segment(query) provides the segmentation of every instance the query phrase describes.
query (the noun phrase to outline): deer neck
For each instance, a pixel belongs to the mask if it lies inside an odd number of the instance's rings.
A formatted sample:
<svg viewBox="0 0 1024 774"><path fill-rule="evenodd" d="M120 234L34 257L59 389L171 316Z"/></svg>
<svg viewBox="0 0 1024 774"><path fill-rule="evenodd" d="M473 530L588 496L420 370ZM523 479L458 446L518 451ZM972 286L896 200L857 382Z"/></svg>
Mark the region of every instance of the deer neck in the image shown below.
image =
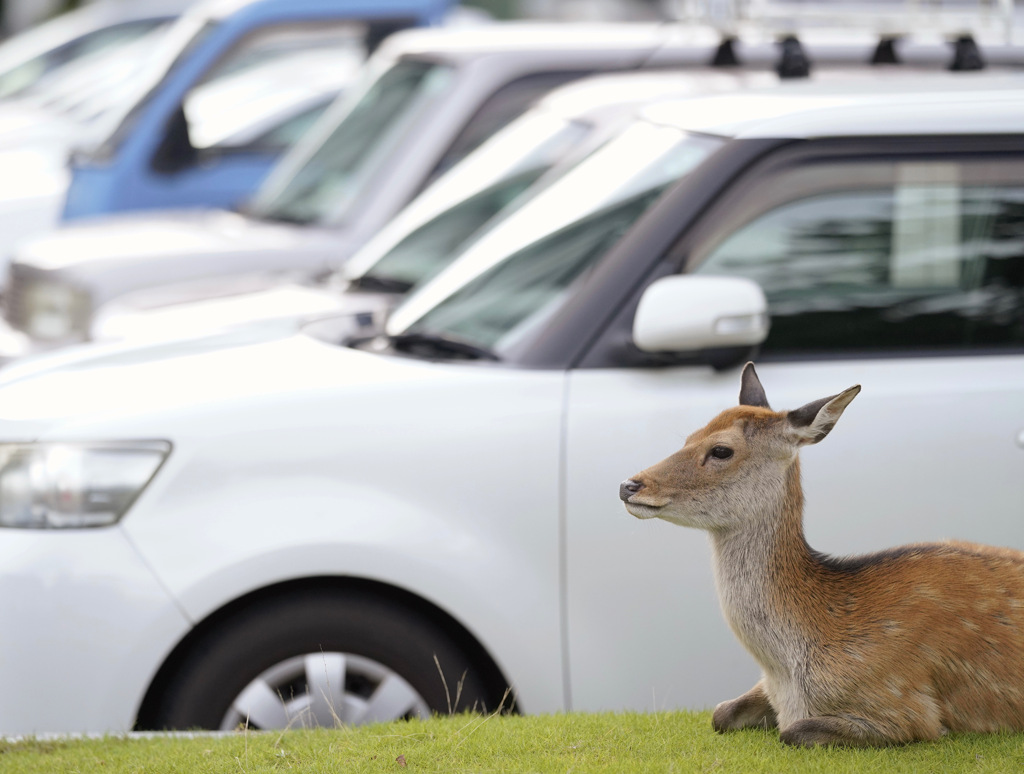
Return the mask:
<svg viewBox="0 0 1024 774"><path fill-rule="evenodd" d="M800 636L799 620L806 616L806 592L818 561L805 540L802 523L803 503L799 463L795 459L781 485L765 499L760 511L745 514L740 527L711 533L716 583L723 612L736 634L767 671L791 667Z"/></svg>

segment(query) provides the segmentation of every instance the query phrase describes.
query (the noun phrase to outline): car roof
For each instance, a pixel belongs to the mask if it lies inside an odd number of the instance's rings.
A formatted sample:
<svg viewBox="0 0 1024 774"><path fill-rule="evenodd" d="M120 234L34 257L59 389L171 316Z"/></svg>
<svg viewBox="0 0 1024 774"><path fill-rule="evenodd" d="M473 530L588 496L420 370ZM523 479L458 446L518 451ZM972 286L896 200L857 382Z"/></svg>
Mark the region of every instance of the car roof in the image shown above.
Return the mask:
<svg viewBox="0 0 1024 774"><path fill-rule="evenodd" d="M455 61L463 59L541 49L572 51L598 49L649 49L663 45L673 37L666 25L650 23L573 23L511 21L470 27L446 27L407 29L393 34L381 46L393 56L422 56L441 57ZM711 29L693 26L685 37L686 42L704 47L717 45L719 36Z"/></svg>
<svg viewBox="0 0 1024 774"><path fill-rule="evenodd" d="M689 61L701 65L709 64L727 33L708 25L691 23L603 22L564 22L527 21L504 21L482 25L406 29L389 36L380 48L392 57L423 57L455 63L460 61L543 50L562 51L566 54L597 50L671 52L670 62ZM825 61L864 63L870 61L881 34L867 29L822 27L801 30L798 37L812 62ZM944 66L953 60L953 51L948 38L931 30L910 31L900 36L897 47L901 61L918 64L940 62ZM786 36L769 28L747 33L733 42L733 48L743 67L773 66L778 58L778 42ZM983 32L977 39L986 62L1024 65L1024 55L1020 48ZM650 67L663 64L656 53L646 62Z"/></svg>
<svg viewBox="0 0 1024 774"><path fill-rule="evenodd" d="M646 120L692 132L738 139L769 138L812 139L830 137L989 134L1014 134L1024 132L1024 74L942 73L918 73L910 76L871 72L867 75L810 79L800 83L781 82L775 86L726 94L667 100L643 108L642 114Z"/></svg>
<svg viewBox="0 0 1024 774"><path fill-rule="evenodd" d="M759 87L770 87L778 82L778 76L769 71L730 70L703 68L698 70L688 69L651 70L616 72L591 76L560 86L538 100L533 109L569 118L593 117L599 119L608 109L620 114L625 106L641 104L664 98L668 95L681 98L691 95L701 95L730 92Z"/></svg>
<svg viewBox="0 0 1024 774"><path fill-rule="evenodd" d="M260 13L265 13L265 8L275 12L280 9L287 9L299 14L310 9L335 11L339 17L345 16L345 3L340 3L335 0L274 0L200 0L193 4L189 12L212 19L223 19L245 8L251 7ZM397 13L406 12L421 15L433 12L443 12L453 0L391 0L376 0L383 16L393 16ZM350 4L359 17L372 18L367 2L356 4Z"/></svg>

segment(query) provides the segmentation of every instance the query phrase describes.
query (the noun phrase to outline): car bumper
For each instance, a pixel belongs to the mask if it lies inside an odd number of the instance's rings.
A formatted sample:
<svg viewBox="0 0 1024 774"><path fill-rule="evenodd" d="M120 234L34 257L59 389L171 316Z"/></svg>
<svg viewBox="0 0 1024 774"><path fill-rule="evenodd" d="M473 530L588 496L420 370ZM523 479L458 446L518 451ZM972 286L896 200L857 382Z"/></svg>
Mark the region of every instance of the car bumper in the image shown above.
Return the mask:
<svg viewBox="0 0 1024 774"><path fill-rule="evenodd" d="M0 718L0 736L57 733L120 733L131 729L140 702L161 661L190 628L190 623L136 552L119 527L87 530L48 531L0 529Z"/></svg>

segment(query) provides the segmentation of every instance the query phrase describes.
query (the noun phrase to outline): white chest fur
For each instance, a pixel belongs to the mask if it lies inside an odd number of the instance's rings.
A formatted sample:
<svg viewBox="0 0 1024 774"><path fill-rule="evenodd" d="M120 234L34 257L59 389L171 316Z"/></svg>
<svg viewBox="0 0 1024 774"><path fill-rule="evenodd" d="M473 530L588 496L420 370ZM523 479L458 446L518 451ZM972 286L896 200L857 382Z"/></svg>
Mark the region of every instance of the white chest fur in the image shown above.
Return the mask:
<svg viewBox="0 0 1024 774"><path fill-rule="evenodd" d="M808 700L806 688L808 644L792 617L773 601L769 546L765 545L767 540L756 535L713 536L715 579L724 616L740 641L762 668L769 697L780 721L786 723L808 715Z"/></svg>

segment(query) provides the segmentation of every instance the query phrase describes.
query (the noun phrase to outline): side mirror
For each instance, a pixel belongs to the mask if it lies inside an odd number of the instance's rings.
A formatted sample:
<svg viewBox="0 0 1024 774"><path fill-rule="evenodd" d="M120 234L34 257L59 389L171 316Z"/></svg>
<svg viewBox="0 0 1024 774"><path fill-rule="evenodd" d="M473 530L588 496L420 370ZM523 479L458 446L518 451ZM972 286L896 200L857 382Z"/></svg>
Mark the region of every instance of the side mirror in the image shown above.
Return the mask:
<svg viewBox="0 0 1024 774"><path fill-rule="evenodd" d="M770 324L765 296L761 288L753 281L741 278L682 275L675 275L656 280L643 292L633 322L633 341L637 348L648 353L689 351L754 346L763 342L768 334Z"/></svg>
<svg viewBox="0 0 1024 774"><path fill-rule="evenodd" d="M169 119L165 127L164 135L151 160L151 168L158 173L169 174L180 172L196 164L198 160L198 152L192 144L190 139L188 122L183 107L179 106Z"/></svg>

